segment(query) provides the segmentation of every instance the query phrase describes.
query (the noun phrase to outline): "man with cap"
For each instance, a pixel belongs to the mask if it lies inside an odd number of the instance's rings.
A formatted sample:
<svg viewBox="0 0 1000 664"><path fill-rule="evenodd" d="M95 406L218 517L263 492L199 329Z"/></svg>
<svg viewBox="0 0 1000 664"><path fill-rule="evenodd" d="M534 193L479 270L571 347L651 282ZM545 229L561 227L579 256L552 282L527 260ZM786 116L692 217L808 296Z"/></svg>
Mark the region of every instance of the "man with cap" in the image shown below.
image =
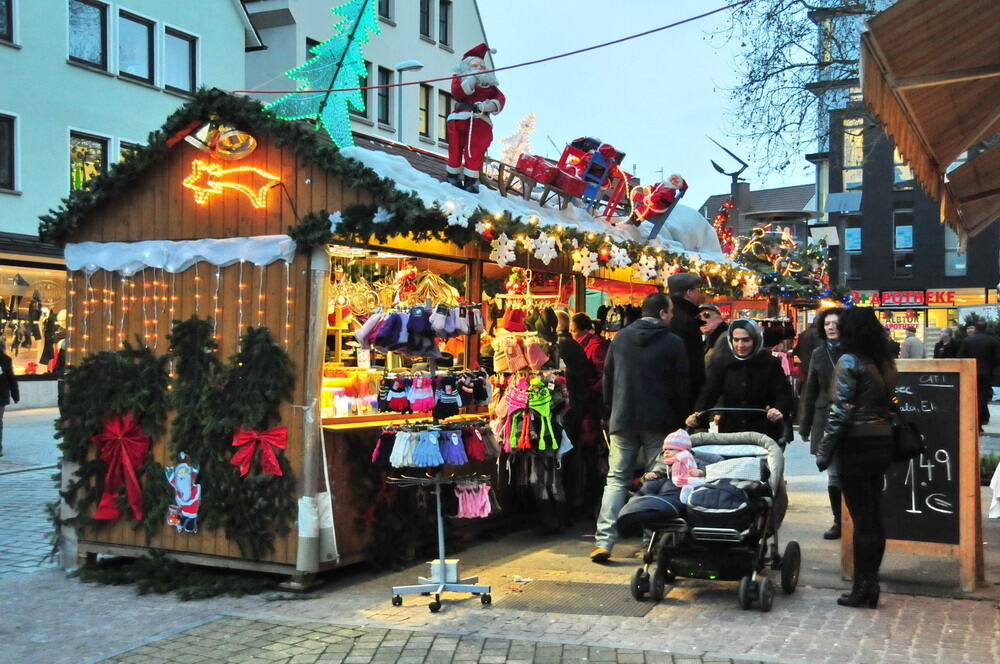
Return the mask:
<svg viewBox="0 0 1000 664"><path fill-rule="evenodd" d="M688 359L684 344L669 328L672 312L672 300L662 292L648 294L642 304L642 318L618 332L612 341L605 361L602 387L605 412L609 413L608 430L610 435L609 466L595 536L595 547L590 553L591 560L598 563L607 562L618 536L616 520L628 496L628 487L633 479L637 458L641 451L647 472L657 462L664 437L681 426L690 399ZM702 362L699 351L698 364Z"/></svg>
<svg viewBox="0 0 1000 664"><path fill-rule="evenodd" d="M917 330L915 326L910 326L905 329L907 335L901 345L900 355L900 359L923 359L925 356L925 350L924 345L916 335Z"/></svg>
<svg viewBox="0 0 1000 664"><path fill-rule="evenodd" d="M703 300L702 288L703 280L698 274L682 272L670 276L667 283L669 294L673 304L673 316L670 325L670 330L681 338L688 355L689 384L690 392L687 396L686 406L691 407L705 382L704 345L701 328L702 321L699 315L699 308Z"/></svg>
<svg viewBox="0 0 1000 664"><path fill-rule="evenodd" d="M698 315L701 322L701 329L704 339L704 354L706 367L708 366L717 349L726 343L726 332L728 325L723 318L721 311L714 305L709 304L700 306L698 310Z"/></svg>
<svg viewBox="0 0 1000 664"><path fill-rule="evenodd" d="M452 111L447 117L448 155L447 166L447 180L450 184L478 194L478 179L484 156L493 138L491 114L500 112L505 104L505 97L499 89L497 79L485 62L486 54L490 51L484 42L466 52L451 82L451 88L454 105Z"/></svg>

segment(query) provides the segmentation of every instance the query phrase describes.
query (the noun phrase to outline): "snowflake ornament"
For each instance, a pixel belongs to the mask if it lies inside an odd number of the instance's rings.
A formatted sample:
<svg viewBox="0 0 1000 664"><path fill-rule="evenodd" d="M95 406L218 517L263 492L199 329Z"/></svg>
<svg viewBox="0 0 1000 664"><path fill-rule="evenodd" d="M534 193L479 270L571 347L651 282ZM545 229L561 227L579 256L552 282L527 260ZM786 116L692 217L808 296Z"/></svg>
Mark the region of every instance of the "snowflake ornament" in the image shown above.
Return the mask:
<svg viewBox="0 0 1000 664"><path fill-rule="evenodd" d="M505 233L500 233L502 234L491 242L492 249L489 258L501 267L505 267L510 263L514 262L516 258L515 250L516 246L516 241L509 238Z"/></svg>
<svg viewBox="0 0 1000 664"><path fill-rule="evenodd" d="M534 242L534 255L536 259L540 260L543 264L548 265L557 255L555 244L556 244L556 237L542 233Z"/></svg>
<svg viewBox="0 0 1000 664"><path fill-rule="evenodd" d="M330 229L335 231L342 221L342 215L340 211L330 214L328 218L330 223Z"/></svg>
<svg viewBox="0 0 1000 664"><path fill-rule="evenodd" d="M579 272L585 276L589 276L599 267L598 262L598 255L586 248L581 248L573 252L573 258L574 262L572 268L574 272Z"/></svg>
<svg viewBox="0 0 1000 664"><path fill-rule="evenodd" d="M390 221L394 217L394 213L392 213L380 206L379 206L376 211L375 215L373 217L373 223L384 223Z"/></svg>
<svg viewBox="0 0 1000 664"><path fill-rule="evenodd" d="M629 266L632 262L627 250L624 248L616 245L612 245L609 258L608 265L613 268L624 268Z"/></svg>
<svg viewBox="0 0 1000 664"><path fill-rule="evenodd" d="M476 222L475 228L476 232L482 235L486 233L491 227L482 221Z"/></svg>
<svg viewBox="0 0 1000 664"><path fill-rule="evenodd" d="M676 271L675 267L671 264L665 262L659 269L658 278L664 287L668 287L668 280Z"/></svg>
<svg viewBox="0 0 1000 664"><path fill-rule="evenodd" d="M646 281L652 281L656 279L658 268L656 258L647 254L643 254L633 268L633 272L637 278Z"/></svg>
<svg viewBox="0 0 1000 664"><path fill-rule="evenodd" d="M521 237L520 241L522 245L524 250L529 254L534 252L535 246L535 240L525 235Z"/></svg>

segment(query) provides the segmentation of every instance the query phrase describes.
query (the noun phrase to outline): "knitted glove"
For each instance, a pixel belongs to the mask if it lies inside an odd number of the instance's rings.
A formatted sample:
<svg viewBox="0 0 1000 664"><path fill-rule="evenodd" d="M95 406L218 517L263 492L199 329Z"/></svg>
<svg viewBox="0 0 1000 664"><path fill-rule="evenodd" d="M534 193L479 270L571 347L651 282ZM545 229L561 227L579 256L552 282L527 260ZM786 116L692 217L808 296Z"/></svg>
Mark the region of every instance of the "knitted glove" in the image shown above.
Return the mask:
<svg viewBox="0 0 1000 664"><path fill-rule="evenodd" d="M413 453L412 461L415 467L429 467L442 465L444 461L441 454L438 436L438 432L434 431L424 431L419 433L419 440Z"/></svg>
<svg viewBox="0 0 1000 664"><path fill-rule="evenodd" d="M473 427L469 427L462 430L462 436L468 460L483 461L486 459L486 449L483 438L479 430Z"/></svg>
<svg viewBox="0 0 1000 664"><path fill-rule="evenodd" d="M439 432L439 443L441 456L445 464L454 465L462 465L468 463L469 460L464 447L461 432L454 430L444 430Z"/></svg>
<svg viewBox="0 0 1000 664"><path fill-rule="evenodd" d="M442 338L446 336L445 332L448 315L448 307L443 304L439 304L429 318L430 324L435 336Z"/></svg>

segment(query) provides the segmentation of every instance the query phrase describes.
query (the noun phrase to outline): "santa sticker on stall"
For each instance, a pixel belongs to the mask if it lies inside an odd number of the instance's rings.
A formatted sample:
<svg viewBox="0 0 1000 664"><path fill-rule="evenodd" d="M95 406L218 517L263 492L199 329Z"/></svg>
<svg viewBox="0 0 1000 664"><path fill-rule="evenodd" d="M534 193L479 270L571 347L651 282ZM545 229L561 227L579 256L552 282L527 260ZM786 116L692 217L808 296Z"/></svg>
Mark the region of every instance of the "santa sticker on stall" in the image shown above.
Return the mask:
<svg viewBox="0 0 1000 664"><path fill-rule="evenodd" d="M493 137L491 114L500 112L505 104L505 97L499 89L497 79L485 62L485 57L490 50L484 42L464 53L462 61L452 79L451 90L454 103L452 111L447 117L447 129L449 148L447 167L447 182L472 193L478 193L478 178L484 157Z"/></svg>
<svg viewBox="0 0 1000 664"><path fill-rule="evenodd" d="M181 462L175 466L171 466L164 469L168 483L173 487L175 495L174 502L168 509L167 524L175 527L178 532L197 533L197 520L201 499L201 486L196 482L199 470L186 462L187 456L183 451L179 456Z"/></svg>

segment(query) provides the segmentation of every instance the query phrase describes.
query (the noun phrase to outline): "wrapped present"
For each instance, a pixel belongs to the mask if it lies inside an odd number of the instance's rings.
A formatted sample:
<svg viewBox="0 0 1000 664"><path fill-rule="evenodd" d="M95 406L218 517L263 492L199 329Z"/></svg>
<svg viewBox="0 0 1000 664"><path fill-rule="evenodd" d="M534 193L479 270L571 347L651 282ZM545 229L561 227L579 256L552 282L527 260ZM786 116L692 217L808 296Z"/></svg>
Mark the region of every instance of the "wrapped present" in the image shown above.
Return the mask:
<svg viewBox="0 0 1000 664"><path fill-rule="evenodd" d="M515 170L530 176L534 176L534 171L536 156L525 153L523 153L518 156L517 162L515 166Z"/></svg>
<svg viewBox="0 0 1000 664"><path fill-rule="evenodd" d="M583 194L585 187L585 182L577 176L567 173L563 171L559 171L556 175L553 184L560 189L571 196L578 197Z"/></svg>
<svg viewBox="0 0 1000 664"><path fill-rule="evenodd" d="M525 154L521 154L518 159L516 166L516 170L530 176L539 183L546 184L551 183L555 177L558 170L555 164L541 156Z"/></svg>

